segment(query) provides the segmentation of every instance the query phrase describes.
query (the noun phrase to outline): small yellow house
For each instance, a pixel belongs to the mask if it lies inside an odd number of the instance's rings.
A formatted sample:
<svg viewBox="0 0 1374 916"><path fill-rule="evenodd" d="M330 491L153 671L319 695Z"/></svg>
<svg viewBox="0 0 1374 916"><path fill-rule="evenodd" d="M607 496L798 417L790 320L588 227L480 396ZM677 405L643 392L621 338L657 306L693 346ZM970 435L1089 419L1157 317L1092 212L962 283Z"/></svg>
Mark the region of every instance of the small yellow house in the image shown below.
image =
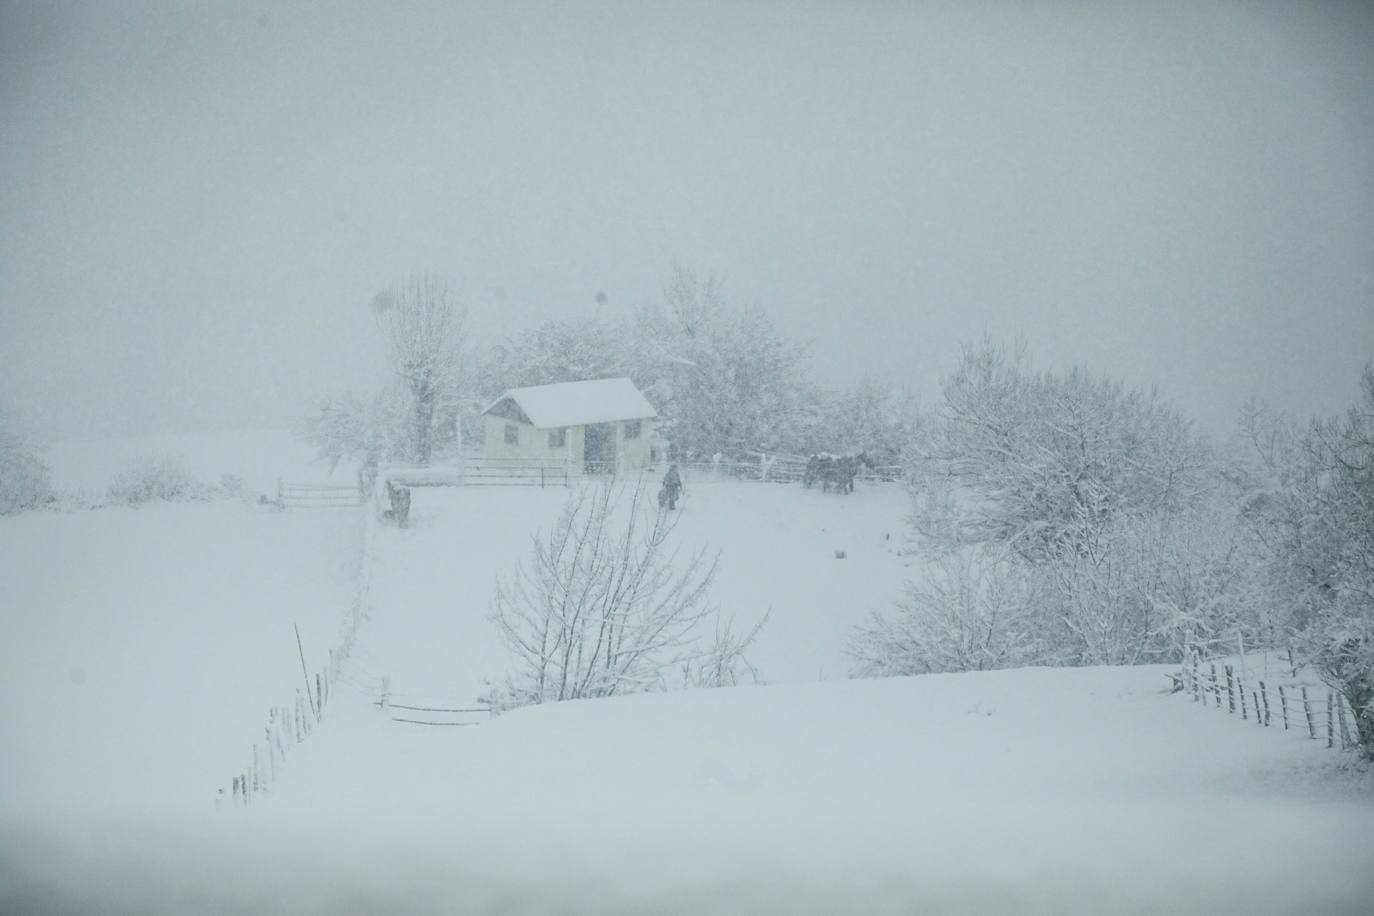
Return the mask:
<svg viewBox="0 0 1374 916"><path fill-rule="evenodd" d="M484 455L487 461L524 460L563 464L577 475L641 470L650 464L652 424L658 413L628 378L613 378L512 389L507 391L483 411L484 433Z"/></svg>

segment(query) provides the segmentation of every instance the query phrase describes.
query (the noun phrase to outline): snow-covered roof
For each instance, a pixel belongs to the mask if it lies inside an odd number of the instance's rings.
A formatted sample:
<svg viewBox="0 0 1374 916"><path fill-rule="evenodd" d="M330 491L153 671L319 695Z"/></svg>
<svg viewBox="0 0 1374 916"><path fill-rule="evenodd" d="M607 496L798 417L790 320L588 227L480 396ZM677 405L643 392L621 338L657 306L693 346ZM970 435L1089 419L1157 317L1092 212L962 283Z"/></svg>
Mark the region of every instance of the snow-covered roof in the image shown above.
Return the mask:
<svg viewBox="0 0 1374 916"><path fill-rule="evenodd" d="M510 389L485 410L484 414L508 399L514 401L535 428L553 428L657 417L657 412L628 378L604 379Z"/></svg>

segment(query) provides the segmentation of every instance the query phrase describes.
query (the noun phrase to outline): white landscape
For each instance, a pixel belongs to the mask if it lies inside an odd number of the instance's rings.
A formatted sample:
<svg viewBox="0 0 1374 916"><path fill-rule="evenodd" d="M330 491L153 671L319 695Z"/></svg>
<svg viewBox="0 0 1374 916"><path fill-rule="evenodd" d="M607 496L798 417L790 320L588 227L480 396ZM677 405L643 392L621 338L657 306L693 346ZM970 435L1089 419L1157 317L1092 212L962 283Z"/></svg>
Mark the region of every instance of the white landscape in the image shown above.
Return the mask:
<svg viewBox="0 0 1374 916"><path fill-rule="evenodd" d="M1088 3L829 0L573 0L250 3L246 0L0 1L0 916L951 914L1370 916L1374 902L1374 5L1342 0Z"/></svg>
<svg viewBox="0 0 1374 916"><path fill-rule="evenodd" d="M379 524L370 509L281 509L248 499L33 513L0 520L7 614L0 658L5 703L0 718L5 905L17 912L175 912L188 900L196 910L282 912L1071 912L1360 913L1374 886L1368 855L1374 832L1374 795L1366 772L1299 729L1262 728L1168 691L1171 666L1050 668L846 681L845 633L921 569L903 551L905 502L898 484L860 483L851 497L703 474L689 477L675 536L721 551L716 600L749 622L771 611L752 656L766 684L571 702L504 713L438 716L377 708L384 675L398 704L475 707L486 682L501 678L503 653L489 617L494 580L556 516L571 491L560 487L417 488L409 529ZM350 653L334 672L328 707L311 735L272 763L276 778L245 807L218 795L261 737L264 710L294 697L302 680L293 624L313 665L353 629L355 607L362 612ZM289 468L288 436L218 436L226 475L273 440ZM479 725L434 728L392 721L406 715ZM55 575L41 556L59 550L73 573Z"/></svg>

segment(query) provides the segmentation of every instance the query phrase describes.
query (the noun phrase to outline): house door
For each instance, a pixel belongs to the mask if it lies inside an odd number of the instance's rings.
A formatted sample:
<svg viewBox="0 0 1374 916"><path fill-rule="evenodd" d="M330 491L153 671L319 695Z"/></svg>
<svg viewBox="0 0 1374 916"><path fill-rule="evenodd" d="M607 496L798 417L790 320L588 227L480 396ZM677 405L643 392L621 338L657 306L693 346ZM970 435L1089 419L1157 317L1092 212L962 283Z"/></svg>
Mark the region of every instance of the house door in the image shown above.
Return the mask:
<svg viewBox="0 0 1374 916"><path fill-rule="evenodd" d="M614 452L615 446L614 425L609 424L586 425L584 435L584 471L588 474L604 474L614 471Z"/></svg>

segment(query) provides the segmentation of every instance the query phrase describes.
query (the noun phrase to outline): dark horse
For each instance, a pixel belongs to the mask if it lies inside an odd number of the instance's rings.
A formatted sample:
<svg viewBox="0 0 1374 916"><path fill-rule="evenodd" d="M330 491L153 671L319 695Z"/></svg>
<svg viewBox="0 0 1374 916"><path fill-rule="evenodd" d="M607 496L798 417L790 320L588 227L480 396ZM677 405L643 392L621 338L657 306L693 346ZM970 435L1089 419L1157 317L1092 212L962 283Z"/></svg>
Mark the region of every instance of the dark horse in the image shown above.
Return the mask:
<svg viewBox="0 0 1374 916"><path fill-rule="evenodd" d="M803 487L809 488L819 482L824 493L833 490L838 493L845 494L853 492L855 478L861 466L872 468L873 464L866 454L862 452L854 455L838 456L826 454L815 454L809 459L802 478Z"/></svg>

